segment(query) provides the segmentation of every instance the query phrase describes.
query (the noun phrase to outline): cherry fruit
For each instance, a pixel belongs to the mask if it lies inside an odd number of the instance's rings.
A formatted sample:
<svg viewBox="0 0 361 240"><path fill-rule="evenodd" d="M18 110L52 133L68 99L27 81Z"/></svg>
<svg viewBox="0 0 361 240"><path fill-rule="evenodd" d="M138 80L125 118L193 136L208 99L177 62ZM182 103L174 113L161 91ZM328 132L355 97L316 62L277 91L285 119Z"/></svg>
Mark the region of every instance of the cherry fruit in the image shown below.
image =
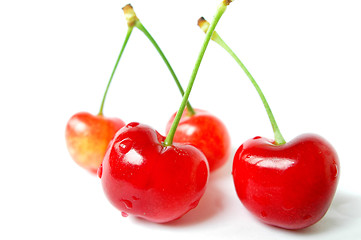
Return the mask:
<svg viewBox="0 0 361 240"><path fill-rule="evenodd" d="M177 142L190 144L196 147L204 153L209 163L210 171L213 171L223 166L227 161L230 155L231 145L230 137L227 128L220 119L203 110L195 109L195 114L191 115L186 109L181 118L173 140ZM176 115L176 112L169 121L166 127L166 132L168 133Z"/></svg>
<svg viewBox="0 0 361 240"><path fill-rule="evenodd" d="M67 147L71 156L78 165L94 173L96 173L104 157L108 145L117 131L126 124L121 119L115 118L108 118L101 115L95 115L85 112L79 112L71 117L66 126L66 131L65 135L66 139Z"/></svg>
<svg viewBox="0 0 361 240"><path fill-rule="evenodd" d="M237 151L234 157L233 168L233 176L235 188L238 196L246 208L262 221L268 224L288 229L301 229L312 225L320 220L326 213L332 201L336 190L339 177L339 161L336 153L332 146L324 139L316 135L304 134L283 145L277 145L271 140L257 137L249 140L242 144Z"/></svg>
<svg viewBox="0 0 361 240"><path fill-rule="evenodd" d="M198 57L186 91L168 134L165 138L155 130L146 125L133 122L120 129L111 142L105 156L102 164L98 171L104 191L110 202L126 216L130 214L153 222L162 223L171 221L181 217L196 206L204 193L206 188L209 176L209 168L207 159L202 152L192 145L177 143L173 143L174 135L186 105L203 56L210 40L211 34L222 15L227 5L223 3L214 18L210 33L206 35L205 39Z"/></svg>
<svg viewBox="0 0 361 240"><path fill-rule="evenodd" d="M234 157L232 174L236 191L240 200L249 211L259 219L268 224L287 229L301 229L312 225L319 221L325 214L330 206L338 184L340 166L337 154L333 147L322 137L312 134L304 134L287 143L284 139L275 120L272 112L260 88L248 70L236 55L220 37L217 32L213 32L212 39L227 51L236 61L244 71L256 89L264 105L271 123L275 137L275 141L260 137L256 137L245 142L238 149ZM198 24L204 31L208 31L209 25L204 18L200 18Z"/></svg>
<svg viewBox="0 0 361 240"><path fill-rule="evenodd" d="M193 208L196 207L206 188L209 172L207 160L201 152L193 146L175 143L171 146L164 146L163 143L165 137L161 136L157 131L145 125L137 123L130 123L119 131L110 145L99 172L104 191L111 203L123 213L130 214L153 222L162 223L171 221L179 218Z"/></svg>

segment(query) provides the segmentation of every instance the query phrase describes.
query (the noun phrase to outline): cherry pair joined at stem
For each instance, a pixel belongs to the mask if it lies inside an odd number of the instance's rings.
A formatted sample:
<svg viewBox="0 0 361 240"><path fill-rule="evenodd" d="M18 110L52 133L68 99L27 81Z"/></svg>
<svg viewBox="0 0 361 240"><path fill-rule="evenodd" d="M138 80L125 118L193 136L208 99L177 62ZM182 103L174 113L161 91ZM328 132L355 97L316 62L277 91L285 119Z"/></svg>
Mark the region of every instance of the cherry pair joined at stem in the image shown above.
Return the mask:
<svg viewBox="0 0 361 240"><path fill-rule="evenodd" d="M268 224L287 229L301 229L312 225L321 220L328 210L333 198L338 184L340 165L336 150L323 138L314 134L303 134L286 143L280 131L270 108L260 88L243 63L214 30L212 34L212 39L227 51L241 67L256 89L263 103L269 117L275 136L275 140L260 137L256 137L248 140L239 147L234 157L232 174L236 191L240 200L249 211L259 219ZM209 24L204 18L200 18L198 24L204 32L208 32Z"/></svg>
<svg viewBox="0 0 361 240"><path fill-rule="evenodd" d="M146 125L134 122L127 125L118 132L110 144L100 168L99 173L104 191L110 202L126 216L130 214L153 222L162 223L171 221L181 217L197 205L206 189L209 176L209 167L207 159L201 151L190 144L178 143L173 143L177 127L181 120L202 59L207 46L210 40L211 34L227 7L230 1L223 1L219 6L200 51L187 88L184 93L181 105L175 117L167 137L162 136L155 130Z"/></svg>

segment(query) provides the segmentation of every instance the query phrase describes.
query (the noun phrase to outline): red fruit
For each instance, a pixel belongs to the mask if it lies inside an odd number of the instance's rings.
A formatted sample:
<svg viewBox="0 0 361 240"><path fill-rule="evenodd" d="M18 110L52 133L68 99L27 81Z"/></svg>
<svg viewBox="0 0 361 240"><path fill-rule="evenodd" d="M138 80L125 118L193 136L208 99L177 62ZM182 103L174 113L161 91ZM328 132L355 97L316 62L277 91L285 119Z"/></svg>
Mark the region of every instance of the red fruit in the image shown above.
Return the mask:
<svg viewBox="0 0 361 240"><path fill-rule="evenodd" d="M262 221L268 224L288 229L299 229L307 227L319 221L326 213L330 205L336 190L339 177L340 166L338 158L336 153L332 146L324 139L316 135L304 134L285 144L281 145L276 145L270 140L264 138L258 137L246 141L237 151L234 158L233 169L233 177L236 190L239 197L246 208L253 214Z"/></svg>
<svg viewBox="0 0 361 240"><path fill-rule="evenodd" d="M165 148L162 143L166 139L156 131L148 126L137 123L130 123L117 133L109 147L101 167L99 173L104 191L109 200L115 207L121 211L123 216L132 215L154 222L161 223L172 221L181 217L196 206L205 191L208 180L209 172L208 164L204 155L197 149L193 146L175 143L174 145Z"/></svg>
<svg viewBox="0 0 361 240"><path fill-rule="evenodd" d="M229 134L224 124L218 118L203 110L195 109L196 115L189 116L187 109L185 109L175 134L174 139L175 142L190 144L202 151L208 160L210 171L213 171L219 168L225 164L229 157L231 148L231 143ZM174 113L168 122L166 128L167 134L174 120L176 113Z"/></svg>
<svg viewBox="0 0 361 240"><path fill-rule="evenodd" d="M80 112L71 117L66 126L66 141L68 150L74 161L82 167L94 173L97 171L104 157L108 144L114 136L117 131L125 125L123 121L117 118L108 118L101 115L95 115L85 112Z"/></svg>

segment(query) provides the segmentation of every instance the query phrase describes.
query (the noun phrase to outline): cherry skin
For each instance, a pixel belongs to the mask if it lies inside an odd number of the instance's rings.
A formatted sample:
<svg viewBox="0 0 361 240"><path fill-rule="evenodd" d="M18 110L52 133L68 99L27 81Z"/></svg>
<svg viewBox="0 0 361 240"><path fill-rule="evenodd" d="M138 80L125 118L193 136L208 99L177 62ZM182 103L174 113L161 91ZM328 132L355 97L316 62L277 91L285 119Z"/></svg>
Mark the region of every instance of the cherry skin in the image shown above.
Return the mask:
<svg viewBox="0 0 361 240"><path fill-rule="evenodd" d="M236 191L240 200L247 209L260 220L268 224L287 229L299 229L307 227L319 221L326 213L331 203L337 187L339 176L340 167L338 157L332 146L325 140L319 136L310 134L304 134L283 145L275 145L273 141L262 137L256 137L247 141L239 147L234 157L233 168L233 178Z"/></svg>
<svg viewBox="0 0 361 240"><path fill-rule="evenodd" d="M143 124L133 122L128 124L118 131L108 148L102 164L98 171L105 194L109 200L115 207L121 211L123 216L132 215L157 223L164 223L177 219L181 217L196 206L204 193L207 185L209 174L209 169L207 161L203 153L193 146L189 145L174 143L173 145L166 147L162 144L165 138L155 130L148 126Z"/></svg>
<svg viewBox="0 0 361 240"><path fill-rule="evenodd" d="M108 144L114 136L117 131L125 125L123 121L117 118L110 118L99 115L95 115L85 112L79 112L72 116L67 123L65 135L67 147L70 154L73 159L77 164L93 173L96 173L105 155Z"/></svg>
<svg viewBox="0 0 361 240"><path fill-rule="evenodd" d="M174 139L175 142L190 144L202 151L208 160L210 171L213 171L223 166L230 156L231 146L230 136L226 127L220 119L203 110L195 109L196 114L191 116L190 117L186 108L182 116L175 134ZM174 113L168 122L166 128L166 132L168 133L176 115L176 113Z"/></svg>

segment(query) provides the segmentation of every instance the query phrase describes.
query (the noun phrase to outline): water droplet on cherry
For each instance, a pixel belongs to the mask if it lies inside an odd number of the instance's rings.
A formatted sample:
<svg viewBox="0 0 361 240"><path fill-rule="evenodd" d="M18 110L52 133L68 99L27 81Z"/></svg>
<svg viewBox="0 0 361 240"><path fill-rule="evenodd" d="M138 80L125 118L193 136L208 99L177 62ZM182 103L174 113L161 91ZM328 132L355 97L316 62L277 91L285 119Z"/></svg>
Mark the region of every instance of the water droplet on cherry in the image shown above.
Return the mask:
<svg viewBox="0 0 361 240"><path fill-rule="evenodd" d="M128 128L130 128L138 126L140 123L136 122L133 122L129 123L125 126Z"/></svg>
<svg viewBox="0 0 361 240"><path fill-rule="evenodd" d="M121 212L122 217L128 217L128 214L124 212Z"/></svg>
<svg viewBox="0 0 361 240"><path fill-rule="evenodd" d="M191 209L192 209L196 207L197 207L197 206L199 202L199 200L197 200L193 202L189 205L190 210Z"/></svg>
<svg viewBox="0 0 361 240"><path fill-rule="evenodd" d="M122 201L127 209L131 209L133 206L132 202L128 200L124 199L120 200Z"/></svg>
<svg viewBox="0 0 361 240"><path fill-rule="evenodd" d="M261 217L265 218L265 216L266 218L268 214L264 211L261 211Z"/></svg>
<svg viewBox="0 0 361 240"><path fill-rule="evenodd" d="M103 169L102 164L101 164L98 169L97 172L98 177L101 178L102 177Z"/></svg>
<svg viewBox="0 0 361 240"><path fill-rule="evenodd" d="M339 170L337 165L335 162L332 166L331 164L331 174L334 179L336 179L338 175Z"/></svg>
<svg viewBox="0 0 361 240"><path fill-rule="evenodd" d="M119 154L126 154L131 149L133 145L133 141L130 138L126 138L121 141L114 144L114 148L118 153Z"/></svg>

